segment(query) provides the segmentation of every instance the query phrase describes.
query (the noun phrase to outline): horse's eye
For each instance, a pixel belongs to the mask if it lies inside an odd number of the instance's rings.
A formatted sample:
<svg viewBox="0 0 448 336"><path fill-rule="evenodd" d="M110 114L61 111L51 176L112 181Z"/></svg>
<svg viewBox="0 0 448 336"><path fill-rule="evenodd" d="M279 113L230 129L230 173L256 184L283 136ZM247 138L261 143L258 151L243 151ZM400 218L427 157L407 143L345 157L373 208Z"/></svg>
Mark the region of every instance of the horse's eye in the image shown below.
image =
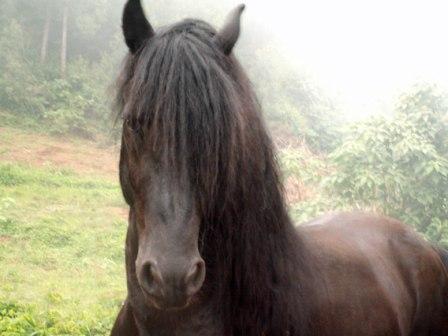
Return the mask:
<svg viewBox="0 0 448 336"><path fill-rule="evenodd" d="M124 123L126 128L127 128L131 131L136 134L139 134L140 132L140 128L138 124L133 118L128 117L124 119Z"/></svg>

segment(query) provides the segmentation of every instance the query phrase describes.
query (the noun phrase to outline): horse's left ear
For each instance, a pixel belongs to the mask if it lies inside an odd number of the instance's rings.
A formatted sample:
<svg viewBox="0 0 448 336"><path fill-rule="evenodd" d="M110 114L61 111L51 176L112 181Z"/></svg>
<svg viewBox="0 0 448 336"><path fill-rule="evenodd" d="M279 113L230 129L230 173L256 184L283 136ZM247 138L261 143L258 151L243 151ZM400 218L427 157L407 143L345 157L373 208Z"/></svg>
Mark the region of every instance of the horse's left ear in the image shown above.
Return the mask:
<svg viewBox="0 0 448 336"><path fill-rule="evenodd" d="M136 53L140 48L146 40L150 39L154 35L154 31L152 27L146 18L141 4L140 0L128 0L125 6L122 21L123 35L124 33L125 40L131 52L132 53Z"/></svg>
<svg viewBox="0 0 448 336"><path fill-rule="evenodd" d="M241 14L245 8L245 4L241 4L231 11L224 26L222 28L215 36L215 41L226 55L230 54L238 39L240 32L240 28Z"/></svg>

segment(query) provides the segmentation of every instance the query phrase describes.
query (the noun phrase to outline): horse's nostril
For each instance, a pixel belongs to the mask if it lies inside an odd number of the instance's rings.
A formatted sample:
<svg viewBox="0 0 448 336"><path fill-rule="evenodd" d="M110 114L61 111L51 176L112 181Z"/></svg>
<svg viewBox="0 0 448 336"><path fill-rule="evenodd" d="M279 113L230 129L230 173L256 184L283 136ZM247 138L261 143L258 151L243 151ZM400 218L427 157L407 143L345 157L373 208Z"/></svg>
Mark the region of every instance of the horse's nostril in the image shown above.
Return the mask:
<svg viewBox="0 0 448 336"><path fill-rule="evenodd" d="M161 274L157 267L155 262L150 261L143 264L141 271L140 280L142 287L150 294L155 294L156 290L160 287L163 281Z"/></svg>
<svg viewBox="0 0 448 336"><path fill-rule="evenodd" d="M205 277L205 265L204 260L200 259L195 262L194 262L189 271L185 279L186 287L186 292L188 296L190 296L196 293L201 287L204 281Z"/></svg>

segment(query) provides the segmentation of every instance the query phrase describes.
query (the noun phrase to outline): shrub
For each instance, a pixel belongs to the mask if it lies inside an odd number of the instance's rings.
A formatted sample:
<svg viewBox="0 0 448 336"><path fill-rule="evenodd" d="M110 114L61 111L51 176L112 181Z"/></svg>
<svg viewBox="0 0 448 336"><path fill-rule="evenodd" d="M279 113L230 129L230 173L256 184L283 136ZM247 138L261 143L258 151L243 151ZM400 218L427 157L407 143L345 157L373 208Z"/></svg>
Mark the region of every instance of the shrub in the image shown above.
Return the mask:
<svg viewBox="0 0 448 336"><path fill-rule="evenodd" d="M379 209L389 215L399 218L412 225L432 239L448 247L448 161L446 149L447 137L447 124L442 120L448 109L444 101L437 93L436 88L424 86L402 98L396 115L390 119L384 117L374 118L356 125L340 147L329 156L335 168L334 173L325 181L328 192L335 195L345 202Z"/></svg>

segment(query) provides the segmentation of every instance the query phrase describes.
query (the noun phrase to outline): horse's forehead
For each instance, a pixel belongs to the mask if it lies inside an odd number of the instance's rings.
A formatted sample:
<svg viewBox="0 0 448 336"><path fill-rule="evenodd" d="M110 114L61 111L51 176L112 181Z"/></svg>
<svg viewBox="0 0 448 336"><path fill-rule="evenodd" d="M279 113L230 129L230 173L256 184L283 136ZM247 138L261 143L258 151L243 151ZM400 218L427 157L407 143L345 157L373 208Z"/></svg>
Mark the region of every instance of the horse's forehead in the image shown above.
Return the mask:
<svg viewBox="0 0 448 336"><path fill-rule="evenodd" d="M162 37L166 34L190 32L194 30L203 32L211 35L216 33L213 27L206 22L201 20L193 19L186 19L182 21L170 26L162 28L159 33Z"/></svg>
<svg viewBox="0 0 448 336"><path fill-rule="evenodd" d="M142 174L147 176L147 180L151 182L149 184L156 193L174 193L172 192L186 194L190 193L191 187L190 175L187 170L177 166L176 163L170 161L162 156L162 157L156 160L149 154L143 156L144 163L141 168L143 170Z"/></svg>

